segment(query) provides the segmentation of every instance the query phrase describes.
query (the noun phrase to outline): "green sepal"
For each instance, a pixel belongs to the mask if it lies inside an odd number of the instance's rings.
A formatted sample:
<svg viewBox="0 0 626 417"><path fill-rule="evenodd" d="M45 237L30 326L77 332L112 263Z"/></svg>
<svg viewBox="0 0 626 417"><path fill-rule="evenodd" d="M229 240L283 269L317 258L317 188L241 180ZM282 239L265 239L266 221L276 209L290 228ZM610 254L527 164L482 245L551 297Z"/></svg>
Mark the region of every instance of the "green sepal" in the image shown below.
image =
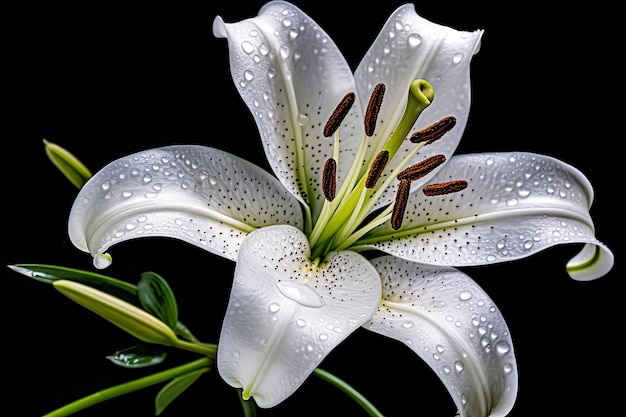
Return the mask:
<svg viewBox="0 0 626 417"><path fill-rule="evenodd" d="M62 147L54 143L52 143L44 139L43 141L46 155L62 174L74 185L78 188L81 188L88 179L91 178L92 174L88 168L74 155Z"/></svg>
<svg viewBox="0 0 626 417"><path fill-rule="evenodd" d="M174 378L159 391L155 399L155 406L156 410L155 415L160 415L171 402L175 399L198 379L203 374L209 371L212 368L205 367Z"/></svg>
<svg viewBox="0 0 626 417"><path fill-rule="evenodd" d="M53 282L53 286L63 294L84 307L106 319L130 334L145 342L170 346L177 345L179 341L174 331L166 324L154 316L128 302L86 285L71 280L58 280Z"/></svg>
<svg viewBox="0 0 626 417"><path fill-rule="evenodd" d="M141 278L137 285L138 296L143 307L149 312L162 320L172 328L176 330L178 319L178 310L176 300L172 290L168 283L159 275L153 272L145 272L141 274Z"/></svg>
<svg viewBox="0 0 626 417"><path fill-rule="evenodd" d="M167 354L159 345L159 347L152 345L137 345L120 350L111 355L107 356L106 358L116 365L126 368L142 368L159 364L163 362Z"/></svg>

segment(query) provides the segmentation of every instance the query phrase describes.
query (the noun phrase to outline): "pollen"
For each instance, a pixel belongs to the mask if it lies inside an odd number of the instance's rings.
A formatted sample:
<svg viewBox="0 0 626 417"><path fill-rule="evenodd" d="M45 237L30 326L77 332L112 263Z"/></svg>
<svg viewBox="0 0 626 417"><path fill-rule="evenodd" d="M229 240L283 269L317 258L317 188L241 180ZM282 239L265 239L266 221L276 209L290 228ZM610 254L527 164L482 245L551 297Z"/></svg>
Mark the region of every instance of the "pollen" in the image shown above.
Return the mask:
<svg viewBox="0 0 626 417"><path fill-rule="evenodd" d="M337 106L325 125L323 133L325 137L331 137L339 127L351 108L355 101L356 97L355 92L348 92Z"/></svg>
<svg viewBox="0 0 626 417"><path fill-rule="evenodd" d="M388 151L385 150L378 153L371 165L370 170L366 179L365 183L365 187L370 189L374 187L382 174L386 165L388 161L389 155Z"/></svg>
<svg viewBox="0 0 626 417"><path fill-rule="evenodd" d="M427 158L405 169L398 174L397 177L398 180L402 180L406 179L410 181L414 181L424 177L434 170L437 167L442 164L446 161L446 157L442 154L438 154Z"/></svg>
<svg viewBox="0 0 626 417"><path fill-rule="evenodd" d="M375 86L375 87L371 95L365 115L365 119L364 123L365 127L365 132L368 137L371 137L374 133L377 119L382 103L386 87L384 84L380 83Z"/></svg>
<svg viewBox="0 0 626 417"><path fill-rule="evenodd" d="M398 230L401 226L408 200L410 189L410 181L405 179L400 181L396 194L395 202L393 208L391 219L391 226L394 230Z"/></svg>
<svg viewBox="0 0 626 417"><path fill-rule="evenodd" d="M335 159L329 158L325 163L323 170L322 177L322 190L325 197L328 201L332 202L336 195L336 170L337 168Z"/></svg>
<svg viewBox="0 0 626 417"><path fill-rule="evenodd" d="M451 181L428 185L423 188L423 193L427 196L435 196L448 194L458 192L468 187L468 182L464 180L453 180Z"/></svg>
<svg viewBox="0 0 626 417"><path fill-rule="evenodd" d="M456 124L456 118L452 116L448 116L434 123L428 127L414 133L410 138L410 142L416 143L427 142L427 144L430 144L441 138L444 134L451 130Z"/></svg>

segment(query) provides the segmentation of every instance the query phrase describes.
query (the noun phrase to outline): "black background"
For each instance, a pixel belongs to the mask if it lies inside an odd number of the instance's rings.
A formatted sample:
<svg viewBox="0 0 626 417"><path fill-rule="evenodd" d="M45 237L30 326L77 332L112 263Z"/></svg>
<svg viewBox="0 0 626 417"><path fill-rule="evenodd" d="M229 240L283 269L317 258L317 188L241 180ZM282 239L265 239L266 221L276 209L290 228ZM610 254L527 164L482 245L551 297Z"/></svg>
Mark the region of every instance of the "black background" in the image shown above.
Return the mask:
<svg viewBox="0 0 626 417"><path fill-rule="evenodd" d="M609 275L592 282L578 283L567 276L563 266L580 248L576 245L557 247L520 262L466 270L498 303L513 333L520 375L519 397L511 416L546 415L593 416L621 414L620 384L623 372L621 338L623 318L617 311L625 297L621 280L621 244L617 234L623 227L621 144L619 59L609 21L614 12L595 2L580 8L543 10L543 3L430 2L416 3L417 12L428 19L464 30L485 29L482 47L472 64L473 106L460 152L524 150L553 155L580 168L593 182L597 194L592 210L598 237L616 251L616 266ZM39 262L92 270L90 256L75 249L67 239L66 222L76 189L60 175L43 154L43 137L68 148L94 171L112 160L132 152L168 144L205 144L227 150L266 166L255 125L231 81L225 40L213 38L211 27L216 14L231 22L256 15L262 1L186 3L167 2L143 6L85 2L76 7L49 2L42 5L4 6L2 133L4 233L3 264ZM104 357L135 342L131 337L57 293L52 287L27 279L7 269L2 273L3 365L2 406L16 416L37 416L89 393L143 375L142 371L117 368ZM403 345L362 330L354 334L326 358L322 367L345 379L374 402L386 416L452 417L455 409L447 393L431 371ZM154 270L169 280L179 302L180 318L204 341L216 342L229 291L233 264L177 241L144 239L111 248L115 263L104 273L135 282L144 270ZM354 69L386 20L401 2L333 2L333 7L300 0L297 4L332 36ZM235 392L212 371L176 400L162 416L242 415ZM294 395L273 410L259 410L259 416L364 414L354 403L330 386L312 376ZM156 387L95 406L76 415L152 416ZM173 351L167 364L179 363L195 357Z"/></svg>

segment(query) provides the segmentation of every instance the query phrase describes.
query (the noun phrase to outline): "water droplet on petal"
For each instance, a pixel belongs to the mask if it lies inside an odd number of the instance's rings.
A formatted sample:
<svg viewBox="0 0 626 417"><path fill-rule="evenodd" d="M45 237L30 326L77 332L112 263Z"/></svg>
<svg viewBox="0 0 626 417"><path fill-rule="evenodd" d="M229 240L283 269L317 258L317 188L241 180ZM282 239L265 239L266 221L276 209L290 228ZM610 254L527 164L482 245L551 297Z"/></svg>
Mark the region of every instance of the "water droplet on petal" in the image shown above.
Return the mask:
<svg viewBox="0 0 626 417"><path fill-rule="evenodd" d="M415 47L419 46L422 42L422 39L420 35L415 33L411 33L407 38L407 42L410 47Z"/></svg>
<svg viewBox="0 0 626 417"><path fill-rule="evenodd" d="M271 303L268 307L270 311L270 312L274 313L280 310L280 305L277 303Z"/></svg>
<svg viewBox="0 0 626 417"><path fill-rule="evenodd" d="M305 284L294 282L281 282L283 281L277 283L277 287L280 293L286 297L306 307L318 308L324 305L324 302L318 293L312 288Z"/></svg>
<svg viewBox="0 0 626 417"><path fill-rule="evenodd" d="M456 53L455 55L454 53L453 59L452 57L453 63L458 64L463 58L463 54L461 53Z"/></svg>
<svg viewBox="0 0 626 417"><path fill-rule="evenodd" d="M459 294L459 299L463 301L466 301L472 298L472 293L468 291L464 291Z"/></svg>
<svg viewBox="0 0 626 417"><path fill-rule="evenodd" d="M247 54L249 54L253 52L254 51L254 47L253 44L248 41L244 41L241 45L243 51Z"/></svg>
<svg viewBox="0 0 626 417"><path fill-rule="evenodd" d="M513 367L510 363L506 363L505 365L504 363L503 369L506 375L507 374L513 371Z"/></svg>
<svg viewBox="0 0 626 417"><path fill-rule="evenodd" d="M498 342L497 342L495 346L496 350L499 354L503 355L509 352L510 348L510 347L509 343L503 340Z"/></svg>

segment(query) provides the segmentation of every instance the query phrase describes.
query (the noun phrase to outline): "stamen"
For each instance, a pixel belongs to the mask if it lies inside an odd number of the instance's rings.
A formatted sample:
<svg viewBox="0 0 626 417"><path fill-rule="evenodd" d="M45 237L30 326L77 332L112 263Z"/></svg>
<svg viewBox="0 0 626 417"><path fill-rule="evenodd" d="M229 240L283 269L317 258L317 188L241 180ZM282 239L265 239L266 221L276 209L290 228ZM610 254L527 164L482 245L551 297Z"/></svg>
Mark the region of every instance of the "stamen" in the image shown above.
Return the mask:
<svg viewBox="0 0 626 417"><path fill-rule="evenodd" d="M442 164L446 161L446 157L442 154L438 154L427 158L405 169L398 174L397 177L398 180L402 180L406 179L410 181L414 181L418 179L422 178L428 174L432 171L437 167Z"/></svg>
<svg viewBox="0 0 626 417"><path fill-rule="evenodd" d="M379 152L376 157L372 163L369 171L368 176L365 182L365 187L370 189L374 188L382 173L388 161L389 155L389 151L384 150Z"/></svg>
<svg viewBox="0 0 626 417"><path fill-rule="evenodd" d="M439 139L446 133L454 127L456 123L456 118L452 116L448 116L438 121L426 128L416 132L410 137L410 142L416 143L427 142L428 145Z"/></svg>
<svg viewBox="0 0 626 417"><path fill-rule="evenodd" d="M372 92L365 115L365 132L368 137L371 137L374 133L377 119L382 103L384 94L386 90L386 86L382 83L378 83Z"/></svg>
<svg viewBox="0 0 626 417"><path fill-rule="evenodd" d="M336 195L336 162L334 158L329 158L325 163L323 170L322 177L322 190L325 197L328 201L332 202Z"/></svg>
<svg viewBox="0 0 626 417"><path fill-rule="evenodd" d="M408 200L410 188L410 180L401 180L398 186L395 201L393 208L391 219L391 226L394 230L398 230L401 226Z"/></svg>
<svg viewBox="0 0 626 417"><path fill-rule="evenodd" d="M443 195L460 191L464 189L468 186L468 182L464 180L455 180L451 181L428 185L423 188L423 193L427 196L434 196Z"/></svg>
<svg viewBox="0 0 626 417"><path fill-rule="evenodd" d="M333 135L340 125L354 103L356 97L354 92L348 92L337 106L325 125L323 133L325 137L329 137Z"/></svg>

